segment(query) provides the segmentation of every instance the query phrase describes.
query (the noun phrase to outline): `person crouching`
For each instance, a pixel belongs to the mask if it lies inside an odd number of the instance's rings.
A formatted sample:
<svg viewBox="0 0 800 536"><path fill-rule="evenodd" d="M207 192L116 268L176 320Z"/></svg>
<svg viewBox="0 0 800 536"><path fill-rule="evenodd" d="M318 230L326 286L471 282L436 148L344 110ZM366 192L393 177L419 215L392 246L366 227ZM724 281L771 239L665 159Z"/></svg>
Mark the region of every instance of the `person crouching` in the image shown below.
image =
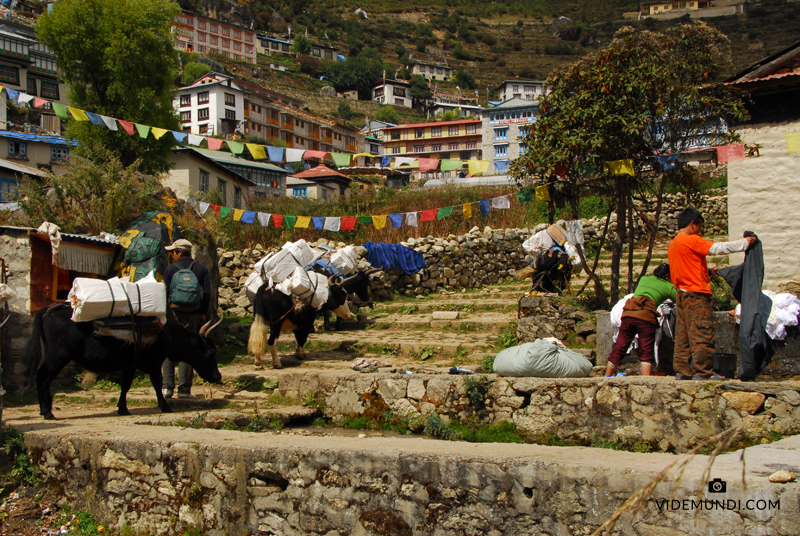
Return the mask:
<svg viewBox="0 0 800 536"><path fill-rule="evenodd" d="M611 376L615 374L630 344L638 334L639 340L638 352L641 363L641 376L651 376L655 355L654 351L656 330L658 325L658 316L657 309L666 299L676 300L676 289L670 281L669 264L662 264L653 270L653 275L642 277L635 290L633 297L628 300L623 309L621 323L614 347L608 358L606 376Z"/></svg>

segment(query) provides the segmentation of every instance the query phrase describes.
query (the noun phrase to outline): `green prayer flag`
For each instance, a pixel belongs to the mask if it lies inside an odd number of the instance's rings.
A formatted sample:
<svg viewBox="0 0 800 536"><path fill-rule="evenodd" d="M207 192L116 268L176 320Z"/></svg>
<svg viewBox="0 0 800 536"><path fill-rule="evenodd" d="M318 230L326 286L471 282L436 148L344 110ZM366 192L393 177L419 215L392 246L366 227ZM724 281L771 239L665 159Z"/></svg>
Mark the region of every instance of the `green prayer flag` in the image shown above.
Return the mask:
<svg viewBox="0 0 800 536"><path fill-rule="evenodd" d="M337 167L344 167L350 165L351 158L351 154L347 153L330 153L333 160Z"/></svg>
<svg viewBox="0 0 800 536"><path fill-rule="evenodd" d="M233 209L229 207L221 207L219 211L219 219L222 219L226 217L231 213Z"/></svg>
<svg viewBox="0 0 800 536"><path fill-rule="evenodd" d="M535 188L530 188L528 189L522 190L517 193L517 201L522 203L525 202L533 202L535 199Z"/></svg>
<svg viewBox="0 0 800 536"><path fill-rule="evenodd" d="M452 216L453 208L452 206L449 207L439 208L436 215L436 220L440 220L446 217Z"/></svg>
<svg viewBox="0 0 800 536"><path fill-rule="evenodd" d="M228 146L233 154L242 154L244 150L244 143L226 140L226 142Z"/></svg>
<svg viewBox="0 0 800 536"><path fill-rule="evenodd" d="M461 169L463 166L463 161L454 159L444 159L440 161L440 170L444 172L445 171L449 171Z"/></svg>
<svg viewBox="0 0 800 536"><path fill-rule="evenodd" d="M57 116L62 119L69 119L71 118L69 114L67 106L58 103L50 102Z"/></svg>
<svg viewBox="0 0 800 536"><path fill-rule="evenodd" d="M151 127L149 126L143 125L136 123L135 122L135 126L141 138L145 139L148 137Z"/></svg>
<svg viewBox="0 0 800 536"><path fill-rule="evenodd" d="M366 225L372 225L373 221L371 215L367 215L365 216L357 216L356 218L358 222L363 224Z"/></svg>
<svg viewBox="0 0 800 536"><path fill-rule="evenodd" d="M289 229L295 228L294 227L298 217L295 215L285 215L284 218L284 222L286 223L286 227Z"/></svg>

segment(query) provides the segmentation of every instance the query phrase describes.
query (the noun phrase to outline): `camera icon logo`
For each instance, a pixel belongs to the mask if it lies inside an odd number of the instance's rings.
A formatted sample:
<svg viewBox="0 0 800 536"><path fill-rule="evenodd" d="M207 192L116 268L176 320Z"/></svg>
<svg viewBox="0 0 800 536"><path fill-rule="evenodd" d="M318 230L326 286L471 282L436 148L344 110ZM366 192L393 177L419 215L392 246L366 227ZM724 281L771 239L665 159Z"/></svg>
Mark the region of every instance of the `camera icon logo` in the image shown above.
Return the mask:
<svg viewBox="0 0 800 536"><path fill-rule="evenodd" d="M716 478L708 482L708 493L725 493L727 489L727 482L720 479L720 478Z"/></svg>

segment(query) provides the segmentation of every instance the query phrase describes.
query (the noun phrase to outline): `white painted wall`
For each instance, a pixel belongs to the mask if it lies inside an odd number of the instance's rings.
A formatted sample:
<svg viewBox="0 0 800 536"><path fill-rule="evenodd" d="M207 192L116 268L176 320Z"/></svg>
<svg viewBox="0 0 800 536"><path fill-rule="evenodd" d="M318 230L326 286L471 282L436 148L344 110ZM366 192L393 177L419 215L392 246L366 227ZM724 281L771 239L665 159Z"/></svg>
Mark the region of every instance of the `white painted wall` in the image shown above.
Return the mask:
<svg viewBox="0 0 800 536"><path fill-rule="evenodd" d="M763 242L765 267L764 288L776 290L779 284L791 281L800 281L800 241L797 234L800 229L800 153L787 154L784 135L800 132L800 121L778 124L762 124L736 130L745 142L762 144L759 157L732 162L728 165L728 214L730 239L738 239L746 229L755 232ZM731 256L731 264L742 263L743 254L735 254Z"/></svg>

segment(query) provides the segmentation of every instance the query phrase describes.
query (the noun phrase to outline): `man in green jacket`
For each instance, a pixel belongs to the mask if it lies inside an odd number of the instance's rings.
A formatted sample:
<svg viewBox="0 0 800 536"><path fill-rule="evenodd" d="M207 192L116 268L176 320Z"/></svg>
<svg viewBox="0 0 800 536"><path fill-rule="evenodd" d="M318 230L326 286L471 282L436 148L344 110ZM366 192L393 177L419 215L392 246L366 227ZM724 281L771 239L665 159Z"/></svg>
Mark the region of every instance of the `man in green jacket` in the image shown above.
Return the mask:
<svg viewBox="0 0 800 536"><path fill-rule="evenodd" d="M639 338L639 345L638 352L641 363L641 376L651 375L653 363L655 359L654 348L656 331L658 324L658 317L657 308L668 299L676 302L676 289L670 281L669 264L662 264L653 271L654 275L642 277L633 295L624 306L619 331L615 345L611 353L608 357L606 376L611 376L615 374L631 342L637 334Z"/></svg>

